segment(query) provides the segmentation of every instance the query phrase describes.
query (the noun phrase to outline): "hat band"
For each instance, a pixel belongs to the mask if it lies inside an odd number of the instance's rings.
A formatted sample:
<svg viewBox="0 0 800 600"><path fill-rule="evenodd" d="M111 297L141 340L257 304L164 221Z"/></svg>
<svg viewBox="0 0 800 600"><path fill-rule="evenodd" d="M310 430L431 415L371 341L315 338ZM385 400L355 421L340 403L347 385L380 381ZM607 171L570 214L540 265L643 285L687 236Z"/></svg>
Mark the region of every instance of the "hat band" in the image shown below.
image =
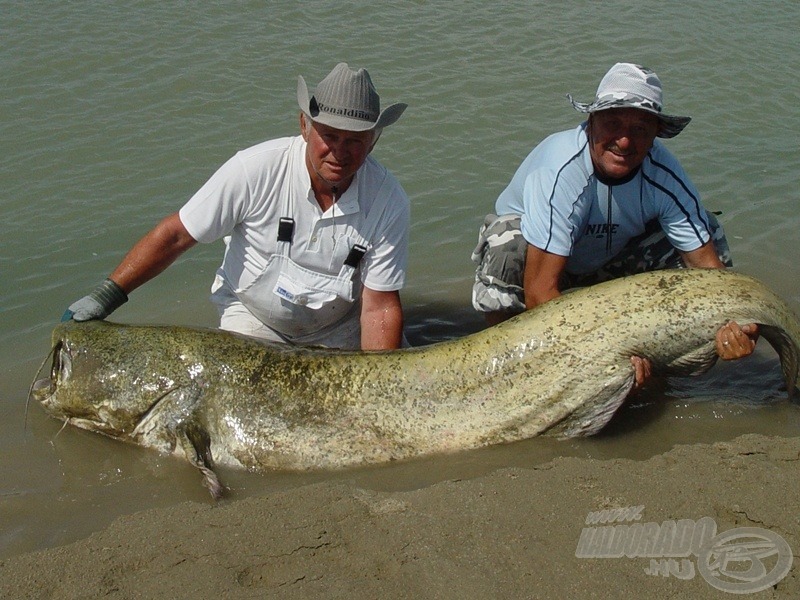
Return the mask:
<svg viewBox="0 0 800 600"><path fill-rule="evenodd" d="M662 106L658 103L648 98L629 93L617 94L606 95L595 100L591 105L591 112L616 107L629 107L641 109L658 114L662 113Z"/></svg>

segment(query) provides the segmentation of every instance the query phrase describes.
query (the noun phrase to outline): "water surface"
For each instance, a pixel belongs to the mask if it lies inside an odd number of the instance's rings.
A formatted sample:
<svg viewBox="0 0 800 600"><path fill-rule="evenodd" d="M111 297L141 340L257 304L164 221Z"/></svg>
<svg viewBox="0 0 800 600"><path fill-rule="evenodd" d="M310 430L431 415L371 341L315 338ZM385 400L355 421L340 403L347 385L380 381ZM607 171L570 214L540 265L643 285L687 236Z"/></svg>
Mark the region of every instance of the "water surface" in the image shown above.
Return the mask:
<svg viewBox="0 0 800 600"><path fill-rule="evenodd" d="M194 471L186 464L57 424L32 405L24 417L28 386L49 348L49 333L66 306L102 280L143 233L182 204L233 152L262 140L297 133L296 77L301 73L312 86L340 60L369 68L385 103L401 101L411 105L400 121L385 132L374 154L399 177L412 200L411 265L404 297L410 339L420 344L467 334L482 325L468 304L473 268L469 258L481 220L524 156L545 135L580 122L564 95L590 100L602 75L614 61L636 61L656 69L666 87L666 110L695 118L684 133L668 142L726 228L738 268L763 280L799 308L797 206L800 117L797 86L800 4L788 0L717 3L708 0L573 2L455 0L448 2L208 2L49 2L0 0L0 143L1 269L0 311L0 556L72 541L102 527L119 514L189 500L208 501ZM338 477L379 489L421 487L443 479L475 476L505 466L529 466L558 455L645 458L681 443L728 439L749 431L797 436L798 408L785 404L774 357L763 343L756 357L735 367L722 366L700 380L657 382L602 435L591 440L561 443L539 440L387 467L307 475L225 474L236 498ZM194 249L160 277L138 291L112 318L120 322L216 325L207 290L223 252L220 243Z"/></svg>

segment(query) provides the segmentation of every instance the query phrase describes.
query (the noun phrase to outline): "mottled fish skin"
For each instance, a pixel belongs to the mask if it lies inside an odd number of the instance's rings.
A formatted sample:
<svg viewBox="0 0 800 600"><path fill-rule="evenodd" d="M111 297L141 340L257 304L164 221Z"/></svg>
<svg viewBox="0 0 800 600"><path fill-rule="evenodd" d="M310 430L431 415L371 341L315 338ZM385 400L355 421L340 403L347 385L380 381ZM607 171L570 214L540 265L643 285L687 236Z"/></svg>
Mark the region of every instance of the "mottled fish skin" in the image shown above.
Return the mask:
<svg viewBox="0 0 800 600"><path fill-rule="evenodd" d="M797 382L800 323L783 301L755 279L729 270L669 270L638 275L571 292L497 326L463 338L422 347L388 352L351 352L294 348L264 343L217 330L119 325L105 322L69 323L58 326L53 333L55 356L51 383L37 382L32 394L52 416L106 435L184 456L198 466L219 464L253 470L335 468L466 449L532 437L547 432L563 436L588 435L602 429L631 390L634 377L630 356L648 357L657 373L677 375L700 374L715 362L714 337L719 327L730 320L761 323L761 333L778 351L790 391Z"/></svg>

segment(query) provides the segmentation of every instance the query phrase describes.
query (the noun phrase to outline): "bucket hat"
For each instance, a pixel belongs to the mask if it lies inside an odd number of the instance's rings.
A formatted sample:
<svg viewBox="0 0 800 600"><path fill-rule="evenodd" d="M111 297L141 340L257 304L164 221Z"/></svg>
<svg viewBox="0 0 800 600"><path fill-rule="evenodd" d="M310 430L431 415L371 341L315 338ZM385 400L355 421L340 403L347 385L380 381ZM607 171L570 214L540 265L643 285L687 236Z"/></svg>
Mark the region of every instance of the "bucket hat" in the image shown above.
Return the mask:
<svg viewBox="0 0 800 600"><path fill-rule="evenodd" d="M588 113L617 108L637 108L654 114L659 118L661 126L657 135L662 138L671 138L679 134L691 120L691 117L667 115L663 113L662 88L661 81L654 71L639 65L628 63L617 63L608 71L599 84L594 102L582 103L575 101L571 95L567 93L567 98L575 109L584 113Z"/></svg>
<svg viewBox="0 0 800 600"><path fill-rule="evenodd" d="M392 125L401 115L408 105L401 103L392 104L381 112L379 96L366 69L353 70L344 62L336 65L333 69L317 86L313 95L309 97L308 88L302 76L298 76L297 96L300 109L314 121L338 129L349 131L365 131Z"/></svg>

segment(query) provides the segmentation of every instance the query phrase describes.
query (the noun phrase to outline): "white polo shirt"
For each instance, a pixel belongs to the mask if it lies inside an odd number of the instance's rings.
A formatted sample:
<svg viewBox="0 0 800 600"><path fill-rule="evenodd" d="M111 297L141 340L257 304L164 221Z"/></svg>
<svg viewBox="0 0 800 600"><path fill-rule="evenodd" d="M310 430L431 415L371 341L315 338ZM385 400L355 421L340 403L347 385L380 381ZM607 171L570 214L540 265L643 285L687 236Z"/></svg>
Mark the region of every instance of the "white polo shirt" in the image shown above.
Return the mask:
<svg viewBox="0 0 800 600"><path fill-rule="evenodd" d="M227 249L218 274L234 292L247 288L264 270L269 257L278 252L277 239L278 224L281 217L292 217L295 223L290 253L291 259L301 266L323 273L338 274L353 244L363 242L364 222L372 207L379 189L388 199L383 215L368 242L368 249L360 265L360 276L354 284L354 293L360 297L360 283L376 291L393 291L403 288L407 263L410 205L407 195L391 173L370 156L359 169L352 184L333 207L323 213L314 196L305 162L306 143L301 136L267 141L237 153L216 172L180 210L179 216L190 235L200 243L209 243L226 236ZM286 214L287 198L291 207L291 214Z"/></svg>

